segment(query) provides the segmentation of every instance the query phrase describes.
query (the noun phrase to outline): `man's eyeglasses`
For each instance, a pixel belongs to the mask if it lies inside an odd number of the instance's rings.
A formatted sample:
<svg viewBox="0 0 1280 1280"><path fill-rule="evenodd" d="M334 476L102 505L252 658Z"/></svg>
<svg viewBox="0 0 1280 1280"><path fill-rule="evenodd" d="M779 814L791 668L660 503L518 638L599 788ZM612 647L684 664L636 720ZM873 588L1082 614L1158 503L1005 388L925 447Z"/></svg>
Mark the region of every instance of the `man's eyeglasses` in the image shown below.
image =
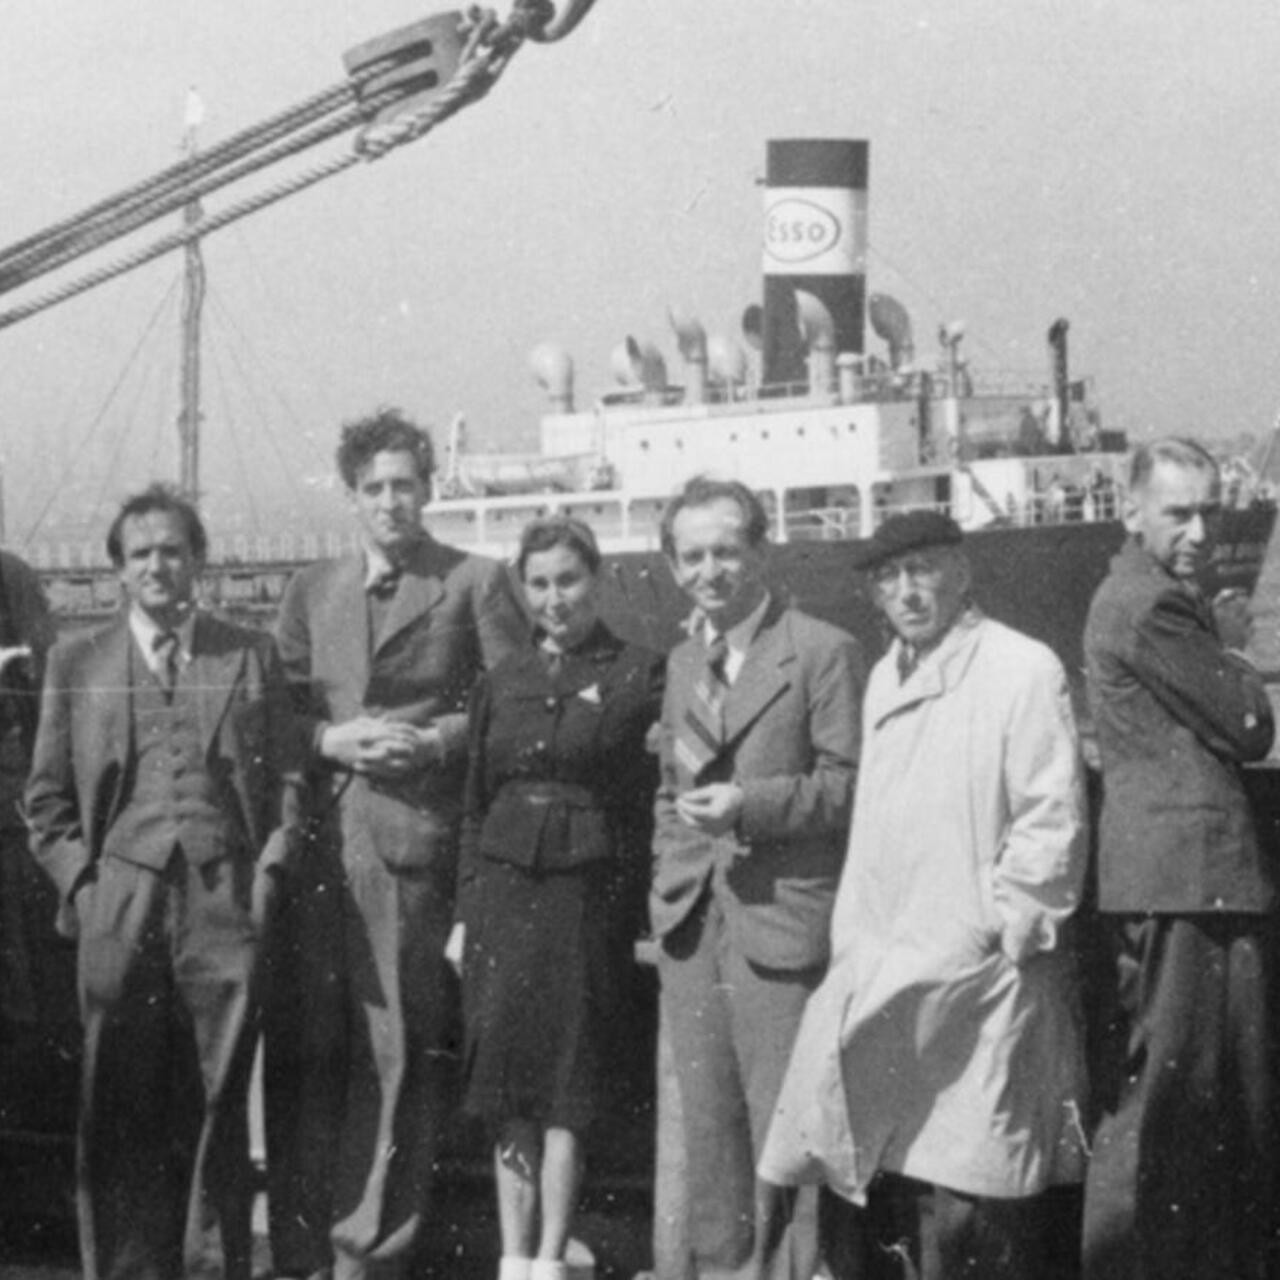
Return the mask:
<svg viewBox="0 0 1280 1280"><path fill-rule="evenodd" d="M905 578L913 586L932 586L941 578L944 567L940 560L926 555L909 555L888 560L870 571L870 579L875 589L882 594L890 594L896 591Z"/></svg>

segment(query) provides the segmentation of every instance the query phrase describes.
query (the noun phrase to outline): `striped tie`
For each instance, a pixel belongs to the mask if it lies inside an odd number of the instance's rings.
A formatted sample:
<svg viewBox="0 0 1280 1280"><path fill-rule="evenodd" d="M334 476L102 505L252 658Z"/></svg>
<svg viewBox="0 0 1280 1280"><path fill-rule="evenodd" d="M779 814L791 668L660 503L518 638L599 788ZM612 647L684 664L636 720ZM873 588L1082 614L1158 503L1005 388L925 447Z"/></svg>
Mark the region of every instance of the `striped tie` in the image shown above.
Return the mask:
<svg viewBox="0 0 1280 1280"><path fill-rule="evenodd" d="M729 687L725 669L728 653L727 641L723 635L717 635L708 646L706 667L694 687L692 696L674 744L674 750L678 761L695 780L709 763L717 757L724 743L724 701Z"/></svg>

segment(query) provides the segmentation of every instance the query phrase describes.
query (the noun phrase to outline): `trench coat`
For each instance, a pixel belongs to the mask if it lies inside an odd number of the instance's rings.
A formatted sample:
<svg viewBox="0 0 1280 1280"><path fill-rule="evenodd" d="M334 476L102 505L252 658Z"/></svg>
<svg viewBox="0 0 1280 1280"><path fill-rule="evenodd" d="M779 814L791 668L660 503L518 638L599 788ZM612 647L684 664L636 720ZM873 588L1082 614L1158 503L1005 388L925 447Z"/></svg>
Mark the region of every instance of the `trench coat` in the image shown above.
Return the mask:
<svg viewBox="0 0 1280 1280"><path fill-rule="evenodd" d="M864 749L848 855L832 919L832 967L809 1002L758 1168L763 1179L783 1186L823 1181L849 1200L862 1204L871 1178L881 1169L977 1196L1017 1197L1083 1178L1083 1044L1071 956L1062 942L1062 925L1077 904L1085 869L1084 798L1077 740L1063 668L1046 647L970 610L905 681L898 676L898 643L873 671L864 706Z"/></svg>

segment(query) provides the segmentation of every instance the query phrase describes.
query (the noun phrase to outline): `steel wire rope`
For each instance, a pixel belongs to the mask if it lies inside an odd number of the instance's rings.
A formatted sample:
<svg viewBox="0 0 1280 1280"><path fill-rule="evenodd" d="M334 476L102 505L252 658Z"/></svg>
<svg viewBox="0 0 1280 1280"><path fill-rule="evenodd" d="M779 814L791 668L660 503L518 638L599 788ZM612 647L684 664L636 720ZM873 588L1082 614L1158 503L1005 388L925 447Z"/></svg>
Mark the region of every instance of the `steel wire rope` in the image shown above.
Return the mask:
<svg viewBox="0 0 1280 1280"><path fill-rule="evenodd" d="M43 251L41 247L55 240L63 241L89 224L95 224L156 195L182 185L235 160L316 119L356 96L363 85L386 68L388 60L380 60L350 77L347 81L330 87L258 124L250 127L199 153L196 157L177 162L147 179L92 205L31 236L0 249L0 269Z"/></svg>
<svg viewBox="0 0 1280 1280"><path fill-rule="evenodd" d="M175 343L169 349L169 355L145 367L133 404L125 416L125 423L151 419L150 438L144 456L152 464L162 456L164 441L173 421L165 409L172 413L172 400L166 406L163 388L171 388L176 380L178 351ZM95 519L107 507L109 487L119 493L120 464L130 437L127 427L116 432L114 446L103 470L101 486L91 509L91 517ZM150 389L154 392L153 412L147 416L138 412L143 396ZM172 308L176 314L181 303L175 302ZM170 331L177 331L176 323Z"/></svg>
<svg viewBox="0 0 1280 1280"><path fill-rule="evenodd" d="M405 89L396 86L370 98L369 105L352 106L275 146L245 158L200 180L176 187L149 205L135 206L91 227L60 249L52 248L24 269L20 263L8 271L0 264L0 293L12 290L185 206L260 170L348 131L363 119L368 109L381 109L406 96Z"/></svg>
<svg viewBox="0 0 1280 1280"><path fill-rule="evenodd" d="M209 348L214 375L222 397L223 411L231 443L235 471L239 477L249 510L250 527L256 531L262 528L259 518L257 506L245 461L245 452L241 445L240 435L236 425L236 416L222 362L219 337L214 330L210 335L214 340L210 342Z"/></svg>
<svg viewBox="0 0 1280 1280"><path fill-rule="evenodd" d="M257 394L253 380L249 376L233 344L226 342L226 352L248 393L263 429L263 433L295 495L300 495L302 490L296 479L296 463L292 463L285 455L271 426L269 417ZM210 289L210 300L222 320L231 332L248 351L252 352L252 347L243 333L231 317L229 311L215 290ZM251 507L251 519L257 525L257 516L246 473L244 480ZM229 412L230 398L223 385Z"/></svg>
<svg viewBox="0 0 1280 1280"><path fill-rule="evenodd" d="M89 427L79 442L76 456L82 456L115 399L166 305L175 293L180 282L180 277L175 277L170 282L111 388L98 412L91 421ZM54 491L42 508L22 541L24 547L30 545L58 496Z"/></svg>
<svg viewBox="0 0 1280 1280"><path fill-rule="evenodd" d="M415 111L391 123L369 125L357 135L353 152L307 170L200 221L15 308L0 312L0 330L108 281L198 237L203 236L334 175L359 162L375 160L421 137L469 103L480 100L499 78L524 41L540 31L546 39L559 39L578 22L595 0L575 0L563 17L574 20L556 35L547 0L517 0L507 21L499 24L492 12L473 7L467 11L472 32L453 77Z"/></svg>
<svg viewBox="0 0 1280 1280"><path fill-rule="evenodd" d="M259 257L242 226L236 226L235 236L251 267L251 279L261 294L268 312L290 319L297 316L297 311L281 305L278 294L268 285L272 274L260 266ZM317 463L329 470L332 461L328 447L322 448L317 442L314 429L308 427L280 387L280 381L267 377L267 386L297 429ZM226 322L236 332L244 346L268 375L272 372L267 362L259 356L256 349L230 309L222 303ZM305 372L313 382L322 382L317 368L311 361L309 348L303 345ZM277 333L292 326L282 323L271 326Z"/></svg>
<svg viewBox="0 0 1280 1280"><path fill-rule="evenodd" d="M465 57L447 86L403 121L368 128L357 137L354 150L311 167L186 228L176 231L88 274L14 308L0 312L0 330L118 276L179 247L339 173L359 163L380 159L392 150L416 140L462 108L484 96L508 63L513 49L505 48L500 55L493 47Z"/></svg>

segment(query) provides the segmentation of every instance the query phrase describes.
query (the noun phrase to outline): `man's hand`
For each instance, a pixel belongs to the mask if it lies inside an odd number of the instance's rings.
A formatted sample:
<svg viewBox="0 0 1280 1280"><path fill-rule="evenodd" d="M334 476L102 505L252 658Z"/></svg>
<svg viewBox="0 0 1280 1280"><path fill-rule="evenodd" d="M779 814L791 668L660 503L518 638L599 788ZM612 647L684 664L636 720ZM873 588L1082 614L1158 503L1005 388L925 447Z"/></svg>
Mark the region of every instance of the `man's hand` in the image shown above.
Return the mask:
<svg viewBox="0 0 1280 1280"><path fill-rule="evenodd" d="M676 798L677 816L687 825L711 835L720 835L732 829L741 813L744 798L742 788L733 783L713 783L689 790Z"/></svg>
<svg viewBox="0 0 1280 1280"><path fill-rule="evenodd" d="M403 722L377 717L362 716L325 729L321 742L321 753L328 759L360 773L383 779L398 779L443 763L443 741L437 728L431 726L420 728Z"/></svg>
<svg viewBox="0 0 1280 1280"><path fill-rule="evenodd" d="M1250 609L1250 601L1247 593L1238 589L1224 589L1213 598L1212 607L1220 639L1225 649L1243 652L1247 649L1253 635L1254 623Z"/></svg>

